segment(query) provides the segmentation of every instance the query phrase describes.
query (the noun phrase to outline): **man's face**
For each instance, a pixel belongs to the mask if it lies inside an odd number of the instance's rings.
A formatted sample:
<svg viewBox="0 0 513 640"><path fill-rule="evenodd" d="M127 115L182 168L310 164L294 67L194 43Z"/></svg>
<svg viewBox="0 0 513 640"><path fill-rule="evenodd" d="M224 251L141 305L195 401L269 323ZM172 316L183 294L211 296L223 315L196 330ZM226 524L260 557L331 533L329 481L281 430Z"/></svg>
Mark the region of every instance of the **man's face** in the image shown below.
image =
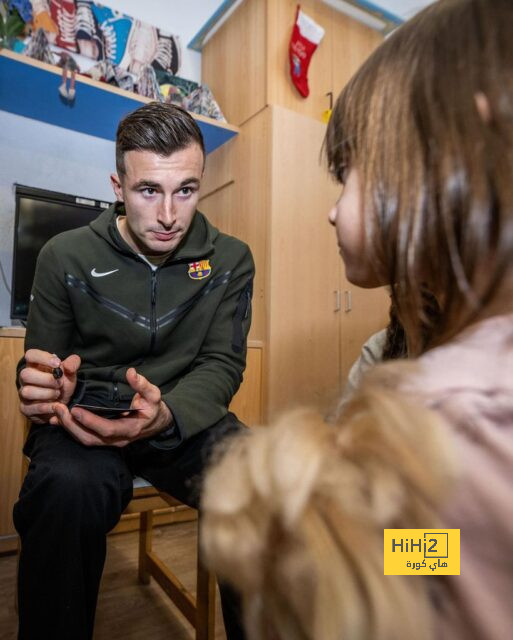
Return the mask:
<svg viewBox="0 0 513 640"><path fill-rule="evenodd" d="M111 181L117 200L125 203L126 218L120 221L119 229L123 238L135 252L150 256L156 256L174 251L183 239L191 224L197 205L201 178L203 173L204 157L200 146L194 143L165 157L149 151L130 151L125 153L124 158L126 174L119 176L113 173Z"/></svg>

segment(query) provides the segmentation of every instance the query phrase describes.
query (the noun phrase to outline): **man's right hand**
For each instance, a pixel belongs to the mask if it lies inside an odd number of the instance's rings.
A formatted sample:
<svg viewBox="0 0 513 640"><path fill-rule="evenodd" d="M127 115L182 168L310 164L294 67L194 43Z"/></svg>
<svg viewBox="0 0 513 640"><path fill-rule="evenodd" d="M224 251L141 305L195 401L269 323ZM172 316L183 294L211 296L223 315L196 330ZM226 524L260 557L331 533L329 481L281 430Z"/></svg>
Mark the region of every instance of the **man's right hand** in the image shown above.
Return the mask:
<svg viewBox="0 0 513 640"><path fill-rule="evenodd" d="M56 401L64 404L68 403L75 389L77 380L77 373L81 363L80 356L73 354L62 361L54 354L35 349L29 349L25 354L26 365L20 373L19 378L20 386L19 390L20 406L21 412L32 421L36 423L58 423L52 407ZM54 377L52 370L58 367L62 369L63 375L59 378Z"/></svg>

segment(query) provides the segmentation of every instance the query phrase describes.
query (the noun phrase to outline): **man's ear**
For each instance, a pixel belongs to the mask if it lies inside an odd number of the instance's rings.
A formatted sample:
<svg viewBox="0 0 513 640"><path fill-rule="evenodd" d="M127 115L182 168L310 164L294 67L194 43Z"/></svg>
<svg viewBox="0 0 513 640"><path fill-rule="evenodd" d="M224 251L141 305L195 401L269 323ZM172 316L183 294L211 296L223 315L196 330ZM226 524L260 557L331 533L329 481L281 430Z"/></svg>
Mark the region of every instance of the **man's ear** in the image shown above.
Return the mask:
<svg viewBox="0 0 513 640"><path fill-rule="evenodd" d="M483 123L488 124L491 122L492 118L491 110L489 101L487 96L483 92L479 91L474 94L474 99L478 113Z"/></svg>
<svg viewBox="0 0 513 640"><path fill-rule="evenodd" d="M121 180L118 174L114 173L110 175L111 184L117 201L121 202L125 201L124 200L122 185Z"/></svg>

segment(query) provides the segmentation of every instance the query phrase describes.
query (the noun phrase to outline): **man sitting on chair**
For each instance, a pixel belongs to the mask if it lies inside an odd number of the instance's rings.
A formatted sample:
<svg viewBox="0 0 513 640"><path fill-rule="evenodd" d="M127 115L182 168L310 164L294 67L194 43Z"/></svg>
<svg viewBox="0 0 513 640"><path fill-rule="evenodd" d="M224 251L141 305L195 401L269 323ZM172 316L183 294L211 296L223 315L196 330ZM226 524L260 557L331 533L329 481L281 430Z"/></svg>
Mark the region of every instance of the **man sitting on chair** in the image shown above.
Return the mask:
<svg viewBox="0 0 513 640"><path fill-rule="evenodd" d="M98 589L105 558L107 532L114 527L132 496L132 476L138 475L193 507L199 503L199 478L214 444L242 426L227 408L241 381L246 359L246 341L251 319L251 300L254 265L248 245L215 229L196 208L205 155L202 133L189 113L169 104L149 103L130 114L119 123L116 140L116 174L110 176L117 202L89 225L51 238L39 255L29 311L24 356L17 369L21 412L33 422L24 450L31 462L13 515L22 543L19 570L20 639L85 640L92 637ZM227 617L234 605L221 589L228 638L242 637L237 620Z"/></svg>

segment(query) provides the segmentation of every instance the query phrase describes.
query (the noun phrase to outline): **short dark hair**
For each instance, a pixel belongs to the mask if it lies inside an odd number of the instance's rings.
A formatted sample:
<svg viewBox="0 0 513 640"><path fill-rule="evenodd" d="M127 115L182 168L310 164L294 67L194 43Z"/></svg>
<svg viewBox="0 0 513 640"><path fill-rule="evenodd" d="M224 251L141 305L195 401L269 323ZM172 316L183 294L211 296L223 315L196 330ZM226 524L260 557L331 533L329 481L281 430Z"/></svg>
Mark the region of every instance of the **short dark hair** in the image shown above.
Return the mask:
<svg viewBox="0 0 513 640"><path fill-rule="evenodd" d="M118 174L124 175L126 171L124 160L124 154L129 151L136 150L150 151L163 156L167 156L194 143L198 144L205 156L204 140L201 131L192 116L185 110L172 104L156 102L151 102L135 110L123 118L118 125L116 137L116 167Z"/></svg>

